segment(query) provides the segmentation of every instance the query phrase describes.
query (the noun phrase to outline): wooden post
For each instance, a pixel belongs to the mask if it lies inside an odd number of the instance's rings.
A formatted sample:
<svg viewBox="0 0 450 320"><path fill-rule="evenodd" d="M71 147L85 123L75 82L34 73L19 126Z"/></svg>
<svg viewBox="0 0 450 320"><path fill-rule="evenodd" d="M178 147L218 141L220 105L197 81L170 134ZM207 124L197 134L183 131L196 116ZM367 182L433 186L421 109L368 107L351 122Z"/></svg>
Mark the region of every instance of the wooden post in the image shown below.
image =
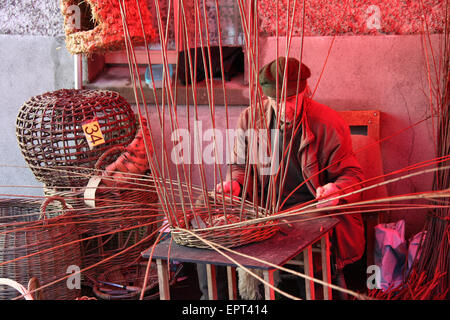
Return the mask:
<svg viewBox="0 0 450 320"><path fill-rule="evenodd" d="M170 300L170 293L169 278L168 274L167 261L159 259L156 260L157 266L159 288L160 300Z"/></svg>
<svg viewBox="0 0 450 320"><path fill-rule="evenodd" d="M237 300L237 296L236 277L236 272L235 267L227 266L227 270L228 288L229 300Z"/></svg>
<svg viewBox="0 0 450 320"><path fill-rule="evenodd" d="M331 284L331 276L330 253L330 248L329 233L326 233L321 239L321 253L322 271L322 275L323 281L328 283ZM331 287L323 286L324 301L325 300L331 300L332 298L332 291Z"/></svg>
<svg viewBox="0 0 450 320"><path fill-rule="evenodd" d="M74 88L77 89L82 89L83 87L83 77L82 58L82 54L77 54L75 55L74 56Z"/></svg>
<svg viewBox="0 0 450 320"><path fill-rule="evenodd" d="M217 300L217 293L216 274L216 268L214 265L208 264L206 266L207 276L208 290L209 300Z"/></svg>
<svg viewBox="0 0 450 320"><path fill-rule="evenodd" d="M275 293L273 289L267 285L264 285L265 293L265 299L268 300L275 300ZM274 285L274 279L273 275L274 271L266 270L263 271L264 280L272 285Z"/></svg>
<svg viewBox="0 0 450 320"><path fill-rule="evenodd" d="M314 277L313 260L312 246L308 246L303 252L304 254L304 258L305 274L311 277ZM305 283L306 297L307 300L315 300L315 294L314 281L305 279Z"/></svg>

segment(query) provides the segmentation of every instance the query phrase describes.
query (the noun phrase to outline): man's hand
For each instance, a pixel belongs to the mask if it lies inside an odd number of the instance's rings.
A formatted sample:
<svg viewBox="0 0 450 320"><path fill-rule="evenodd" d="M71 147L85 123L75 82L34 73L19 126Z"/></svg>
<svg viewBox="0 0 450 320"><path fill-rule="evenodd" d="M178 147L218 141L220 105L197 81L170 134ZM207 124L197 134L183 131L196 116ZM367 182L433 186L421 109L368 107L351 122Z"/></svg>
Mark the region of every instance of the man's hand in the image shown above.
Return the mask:
<svg viewBox="0 0 450 320"><path fill-rule="evenodd" d="M342 193L338 187L333 183L329 183L325 185L318 187L316 191L316 199L317 199L321 198L320 202L328 198L333 198L337 197L342 194ZM317 208L321 208L338 205L339 201L339 199L334 199L316 205Z"/></svg>
<svg viewBox="0 0 450 320"><path fill-rule="evenodd" d="M222 193L222 189L224 194L225 195L229 194L231 189L233 197L234 196L239 196L241 191L241 187L239 183L236 181L224 181L223 184L223 190L222 188L222 184L220 184L220 183L216 185L216 190L218 193Z"/></svg>

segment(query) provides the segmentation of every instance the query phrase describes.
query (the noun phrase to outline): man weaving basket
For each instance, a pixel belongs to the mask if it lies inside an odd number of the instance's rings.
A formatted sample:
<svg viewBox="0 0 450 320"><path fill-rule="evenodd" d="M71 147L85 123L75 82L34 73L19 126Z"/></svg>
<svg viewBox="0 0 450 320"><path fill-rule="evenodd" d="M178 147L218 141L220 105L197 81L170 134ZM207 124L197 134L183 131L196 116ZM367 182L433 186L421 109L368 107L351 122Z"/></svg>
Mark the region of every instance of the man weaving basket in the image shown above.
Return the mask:
<svg viewBox="0 0 450 320"><path fill-rule="evenodd" d="M229 165L226 181L216 186L217 192L235 196L242 196L276 212L316 199L320 200L318 207L334 206L342 203L359 201L360 193L345 195L361 188L359 183L363 181L363 172L354 155L349 127L334 110L311 99L307 81L311 74L308 67L294 58L280 57L261 68L259 72L259 82L264 95L255 108L249 107L243 111L238 119L232 164ZM335 229L332 240L334 273L334 282L344 287L343 267L360 259L364 253L365 243L363 222L360 214L338 216L341 221ZM273 160L268 171L267 163L259 161L250 165L246 163L253 154L268 153L267 144L260 140L263 135L247 135L248 129L266 130L272 134L270 140L272 153L269 157L278 156L279 162L273 171ZM204 269L199 267L198 271L202 298L207 298L207 289ZM219 268L216 272L219 298L226 298L221 287L224 271ZM256 141L248 141L256 136ZM344 197L335 199L339 194ZM246 169L251 171L246 176Z"/></svg>

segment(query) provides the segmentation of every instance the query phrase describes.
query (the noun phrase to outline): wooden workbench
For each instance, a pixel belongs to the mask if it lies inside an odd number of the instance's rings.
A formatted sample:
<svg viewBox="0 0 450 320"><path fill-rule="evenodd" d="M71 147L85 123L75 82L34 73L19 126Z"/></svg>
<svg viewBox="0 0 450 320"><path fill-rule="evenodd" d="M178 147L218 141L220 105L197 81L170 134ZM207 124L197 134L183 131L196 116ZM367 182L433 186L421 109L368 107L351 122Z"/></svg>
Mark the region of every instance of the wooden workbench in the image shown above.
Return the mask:
<svg viewBox="0 0 450 320"><path fill-rule="evenodd" d="M320 249L322 260L322 277L324 282L331 283L330 252L330 244L329 235L332 230L340 221L336 218L328 217L308 221L291 223L291 227L282 224L282 232L278 232L274 237L263 241L239 247L233 249L234 251L266 261L278 266L282 266L298 255L303 252L305 271L305 275L314 276L313 268L312 249L313 244L320 242ZM167 260L172 261L207 264L209 298L214 301L217 297L215 278L215 266L226 266L228 271L229 299L236 299L235 276L235 269L238 265L214 250L202 249L179 245L167 238L155 246L153 253L152 260L156 260L158 271L161 300L170 299L169 282L167 271ZM224 251L225 253L242 265L249 268L262 270L266 281L273 285L273 272L277 269L261 262ZM313 281L306 281L306 293L307 299L315 299L315 294ZM274 290L265 285L265 299L274 299ZM324 285L324 299L331 299L331 288ZM150 258L152 247L141 253L144 258Z"/></svg>

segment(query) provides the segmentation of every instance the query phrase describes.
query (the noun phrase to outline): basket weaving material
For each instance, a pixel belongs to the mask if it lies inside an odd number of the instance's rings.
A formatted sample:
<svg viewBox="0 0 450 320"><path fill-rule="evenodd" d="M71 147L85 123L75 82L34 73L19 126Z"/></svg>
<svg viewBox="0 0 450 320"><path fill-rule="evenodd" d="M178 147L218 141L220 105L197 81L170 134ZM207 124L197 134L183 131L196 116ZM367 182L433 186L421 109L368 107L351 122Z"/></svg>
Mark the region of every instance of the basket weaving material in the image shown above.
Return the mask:
<svg viewBox="0 0 450 320"><path fill-rule="evenodd" d="M0 277L11 279L20 283L26 283L34 276L42 286L67 276L68 267L73 265L80 266L80 249L79 242L61 247L61 245L78 240L78 236L72 224L64 224L70 220L70 216L65 215L55 218L40 220L41 215L40 210L41 202L24 199L0 199L0 265ZM71 300L79 296L79 290L68 288L66 280L62 280L42 290L46 299L55 300ZM18 296L17 292L11 288L0 287L0 300L13 299ZM40 253L29 257L4 264L3 263L35 253ZM46 252L41 252L48 249L52 249Z"/></svg>
<svg viewBox="0 0 450 320"><path fill-rule="evenodd" d="M236 247L268 239L275 235L279 228L275 220L271 220L238 227L232 226L232 224L251 220L265 216L264 212L258 212L251 206L245 205L243 210L241 220L241 207L239 203L231 205L227 203L226 216L223 213L223 209L222 204L211 204L209 214L199 213L195 211L204 212L206 208L198 208L186 214L188 221L195 223L201 218L206 227L201 228L193 228L189 226L189 231L206 240L229 248ZM184 215L178 217L180 228L172 228L171 233L173 240L178 244L186 246L207 249L212 249L211 247L186 230ZM226 226L223 228L217 229L201 230L216 226Z"/></svg>
<svg viewBox="0 0 450 320"><path fill-rule="evenodd" d="M63 208L70 213L76 226L76 231L81 240L81 269L88 268L83 274L94 276L115 265L124 265L138 258L141 252L153 243L153 236L132 249L127 249L153 232L156 227L155 218L158 208L153 205L157 201L157 197L153 190L141 187L141 189L125 192L125 198L119 190L109 189L98 191L95 209L85 205L83 201L72 202L73 207L68 208L65 203L57 206ZM78 193L67 192L55 198L65 201L62 195L72 199L83 196ZM127 251L92 268L93 265L126 249ZM46 210L50 212L59 210ZM127 228L131 230L122 230ZM110 234L101 236L106 233Z"/></svg>
<svg viewBox="0 0 450 320"><path fill-rule="evenodd" d="M25 160L30 167L37 180L43 182L47 188L66 187L84 187L87 182L97 160L102 153L113 146L129 144L135 136L137 128L135 116L128 102L116 92L101 90L85 90L64 89L33 97L26 102L21 108L16 121L16 132L18 143ZM94 120L98 121L105 143L97 145L91 150L82 127L83 122Z"/></svg>
<svg viewBox="0 0 450 320"><path fill-rule="evenodd" d="M125 46L123 24L119 3L117 0L61 0L61 11L64 17L64 26L66 37L66 46L69 52L73 54L101 52L123 49ZM123 0L126 19L126 23L133 45L143 45L145 40L149 42L157 39L157 34L152 23L153 19L147 5L147 1L139 1L139 11L136 0ZM80 25L76 25L74 17L76 7L81 14ZM142 29L144 27L145 35L145 39Z"/></svg>
<svg viewBox="0 0 450 320"><path fill-rule="evenodd" d="M97 266L86 271L87 275L95 275L103 272L109 268L116 265L124 265L139 258L142 251L150 246L154 240L152 236L138 245L131 248L129 248L152 233L156 225L154 222L154 217L142 217L142 215L152 215L151 211L145 210L143 204L138 207L130 205L119 209L115 209L111 210L99 208L91 208L85 207L85 210L77 210L78 216L80 235L81 239L93 238L82 242L82 269L90 267L118 253L119 255L102 263ZM98 236L105 233L112 233L104 236ZM151 223L150 225L140 226ZM153 206L148 208L152 210ZM131 230L122 230L127 228ZM121 253L124 250L128 251Z"/></svg>

